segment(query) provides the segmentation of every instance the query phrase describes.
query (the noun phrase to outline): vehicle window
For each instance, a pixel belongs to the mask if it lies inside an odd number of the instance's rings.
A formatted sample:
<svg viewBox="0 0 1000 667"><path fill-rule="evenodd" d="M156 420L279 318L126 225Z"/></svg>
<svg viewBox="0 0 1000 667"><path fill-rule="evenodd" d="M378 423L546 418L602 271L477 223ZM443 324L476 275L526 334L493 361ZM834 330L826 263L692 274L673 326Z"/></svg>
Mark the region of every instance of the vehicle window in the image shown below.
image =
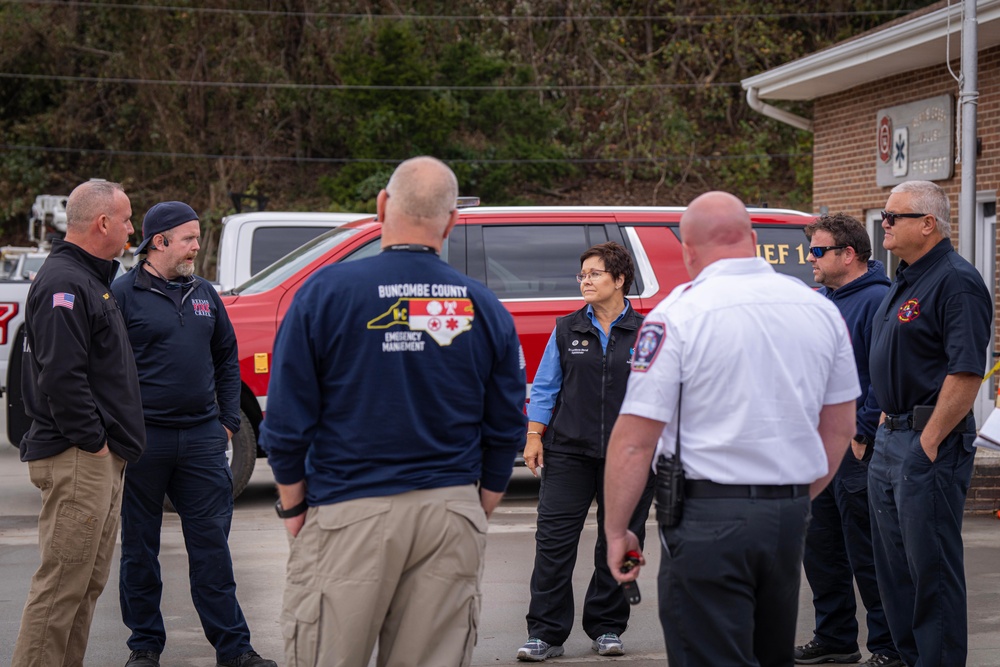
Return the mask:
<svg viewBox="0 0 1000 667"><path fill-rule="evenodd" d="M367 243L340 260L340 262L348 262L362 259L374 256L381 253L381 239L378 237Z"/></svg>
<svg viewBox="0 0 1000 667"><path fill-rule="evenodd" d="M806 258L809 246L809 242L806 238L801 227L796 226L776 225L771 226L755 225L755 229L757 233L757 256L762 258L774 267L778 272L798 278L811 287L815 287L811 265Z"/></svg>
<svg viewBox="0 0 1000 667"><path fill-rule="evenodd" d="M355 250L339 261L344 262L353 261L370 257L380 254L381 250L381 238L378 237ZM452 263L449 259L449 250L455 246L454 241L457 236L464 242L464 229L460 231L455 229L449 237L449 242L444 243L440 255L443 260L447 262Z"/></svg>
<svg viewBox="0 0 1000 667"><path fill-rule="evenodd" d="M798 278L811 287L816 287L813 280L811 264L806 259L809 243L804 234L803 227L796 225L768 224L753 224L757 235L756 254L774 267L777 272ZM680 239L679 227L673 227L671 231Z"/></svg>
<svg viewBox="0 0 1000 667"><path fill-rule="evenodd" d="M579 296L580 292L575 276L580 270L579 256L590 246L608 241L606 230L601 225L503 226L483 225L482 229L486 264L486 285L500 297L515 298Z"/></svg>
<svg viewBox="0 0 1000 667"><path fill-rule="evenodd" d="M46 257L30 257L25 259L22 270L22 277L28 279L32 279L46 259Z"/></svg>
<svg viewBox="0 0 1000 667"><path fill-rule="evenodd" d="M241 285L231 291L235 294L254 294L266 291L280 284L304 267L326 253L332 248L348 240L359 232L358 228L344 227L338 227L326 232L294 250L252 277Z"/></svg>
<svg viewBox="0 0 1000 667"><path fill-rule="evenodd" d="M256 274L290 252L329 230L329 227L314 226L298 227L280 226L282 227L263 227L255 230L252 243L250 267L251 275Z"/></svg>

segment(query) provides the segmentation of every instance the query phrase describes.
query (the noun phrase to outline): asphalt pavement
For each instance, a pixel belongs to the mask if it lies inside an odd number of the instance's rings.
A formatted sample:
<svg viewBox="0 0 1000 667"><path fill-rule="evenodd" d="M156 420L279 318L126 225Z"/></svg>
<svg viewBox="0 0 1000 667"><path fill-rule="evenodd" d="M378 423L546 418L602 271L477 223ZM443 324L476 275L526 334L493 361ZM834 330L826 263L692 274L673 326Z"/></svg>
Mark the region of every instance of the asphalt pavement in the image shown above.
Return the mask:
<svg viewBox="0 0 1000 667"><path fill-rule="evenodd" d="M491 521L483 588L483 603L479 639L472 663L477 666L518 664L513 656L525 638L524 616L528 606L528 585L532 564L537 484L525 469L517 470L507 496ZM240 602L250 625L255 650L283 665L283 644L278 623L288 546L284 528L273 512L273 481L265 460L260 460L247 491L237 500L231 539ZM0 663L8 666L31 576L37 566L37 513L40 506L39 493L28 481L27 466L18 460L17 451L3 440L0 444ZM574 580L577 593L577 625L565 646L566 656L547 661L554 666L614 661L640 667L667 664L657 616L655 576L659 553L655 540L646 546L647 565L639 580L644 601L634 609L630 628L624 636L626 656L603 659L590 650L590 641L579 626L581 600L589 578L596 519L593 510L585 530ZM964 530L969 588L970 628L970 667L1000 666L1000 520L982 517L967 517ZM169 514L164 521L161 560L165 584L162 608L168 633L167 645L160 663L165 667L214 666L214 652L205 639L190 599L185 551L177 517ZM99 601L92 629L86 667L123 665L128 656L126 628L121 624L117 591L117 568L113 568L108 586ZM797 638L799 644L810 640L813 620L810 592L803 577ZM650 535L655 535L653 522L649 523Z"/></svg>

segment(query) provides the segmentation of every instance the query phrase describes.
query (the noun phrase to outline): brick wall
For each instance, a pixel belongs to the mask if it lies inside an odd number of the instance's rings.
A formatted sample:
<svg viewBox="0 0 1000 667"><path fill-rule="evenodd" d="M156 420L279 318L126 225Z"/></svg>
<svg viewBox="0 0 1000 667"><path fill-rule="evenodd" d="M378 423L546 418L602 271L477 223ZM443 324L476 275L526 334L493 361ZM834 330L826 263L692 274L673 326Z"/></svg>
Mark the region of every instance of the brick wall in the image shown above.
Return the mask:
<svg viewBox="0 0 1000 667"><path fill-rule="evenodd" d="M824 205L831 213L844 212L864 221L866 210L883 208L892 187L879 187L876 183L876 113L880 109L945 94L958 98L959 86L943 64L889 79L864 84L837 94L817 99L814 104L813 208L816 213ZM982 139L982 152L977 161L977 191L997 191L1000 186L1000 46L980 51L979 74L978 136ZM1000 508L1000 457L979 455L966 509L974 513L992 512ZM938 181L951 198L953 242L957 244L958 199L961 183L961 165L956 165L951 181ZM994 296L1000 296L1000 285L994 276ZM957 57L951 68L957 75L961 70ZM962 113L956 105L955 114L956 124ZM1000 255L995 266L1000 267ZM996 340L1000 343L1000 328Z"/></svg>

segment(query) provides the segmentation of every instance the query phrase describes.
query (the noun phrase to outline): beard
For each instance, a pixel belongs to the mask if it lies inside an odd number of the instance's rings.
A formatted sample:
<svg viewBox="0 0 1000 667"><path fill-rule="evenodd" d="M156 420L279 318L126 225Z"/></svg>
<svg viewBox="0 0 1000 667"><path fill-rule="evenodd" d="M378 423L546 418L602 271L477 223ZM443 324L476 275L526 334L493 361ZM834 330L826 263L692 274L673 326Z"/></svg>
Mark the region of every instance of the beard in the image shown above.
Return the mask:
<svg viewBox="0 0 1000 667"><path fill-rule="evenodd" d="M191 277L194 273L194 263L189 264L185 261L177 264L174 269L178 276L179 277Z"/></svg>

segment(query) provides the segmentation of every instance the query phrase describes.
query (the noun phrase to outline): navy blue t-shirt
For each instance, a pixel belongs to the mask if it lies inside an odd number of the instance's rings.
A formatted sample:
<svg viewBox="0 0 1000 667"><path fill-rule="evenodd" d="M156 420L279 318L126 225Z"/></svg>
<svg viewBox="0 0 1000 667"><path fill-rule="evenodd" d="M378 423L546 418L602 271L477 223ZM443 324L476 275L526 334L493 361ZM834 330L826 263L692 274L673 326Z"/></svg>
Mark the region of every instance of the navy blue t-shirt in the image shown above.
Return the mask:
<svg viewBox="0 0 1000 667"><path fill-rule="evenodd" d="M901 263L894 282L875 314L870 362L872 386L881 410L888 414L906 414L918 405L934 405L946 376L958 373L984 374L990 337L993 307L987 287L977 270L954 250L949 239L943 240L911 265Z"/></svg>

